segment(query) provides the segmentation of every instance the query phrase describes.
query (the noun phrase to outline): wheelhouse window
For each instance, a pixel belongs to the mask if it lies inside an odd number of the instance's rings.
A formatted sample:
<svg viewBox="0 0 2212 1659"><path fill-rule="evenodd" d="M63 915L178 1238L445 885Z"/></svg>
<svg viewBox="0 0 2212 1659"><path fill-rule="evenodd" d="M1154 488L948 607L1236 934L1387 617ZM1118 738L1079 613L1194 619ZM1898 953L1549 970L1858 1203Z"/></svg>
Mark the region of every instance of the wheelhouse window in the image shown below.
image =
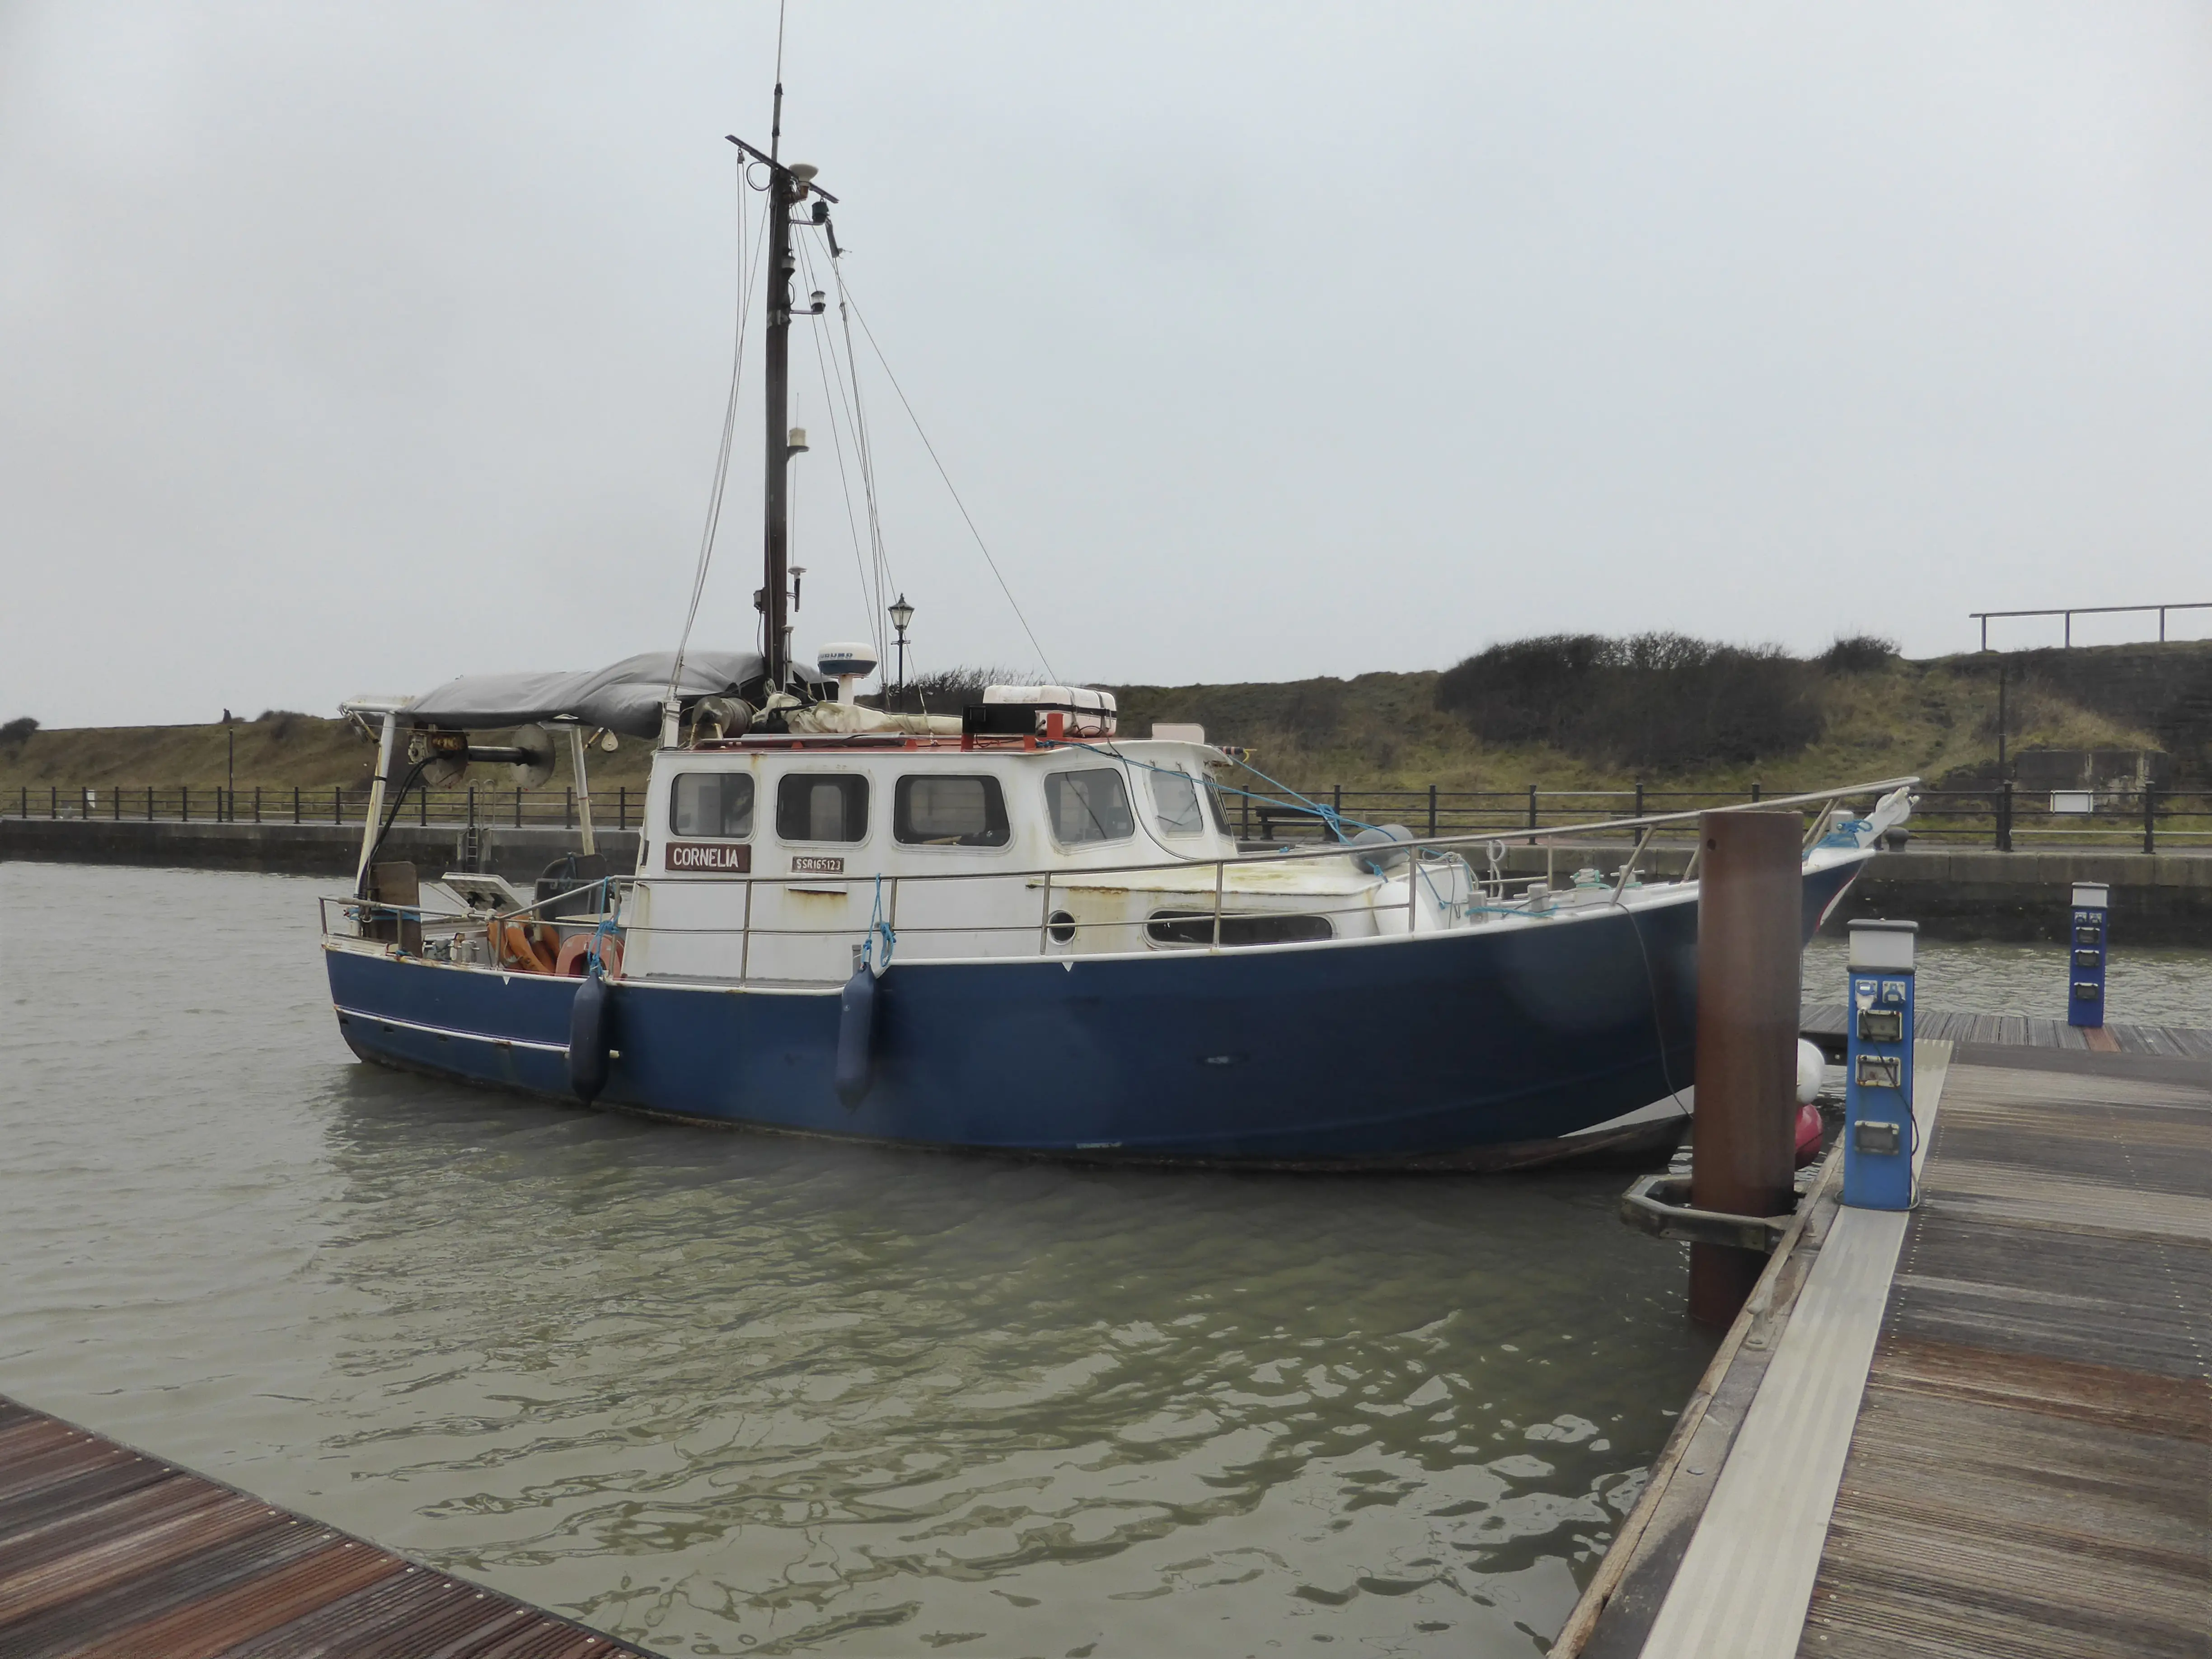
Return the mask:
<svg viewBox="0 0 2212 1659"><path fill-rule="evenodd" d="M1122 775L1118 769L1101 768L1049 774L1045 781L1048 810L1054 836L1064 847L1124 839L1134 834L1133 815Z"/></svg>
<svg viewBox="0 0 2212 1659"><path fill-rule="evenodd" d="M911 846L1004 847L1010 840L1009 824L999 781L988 775L909 775L901 777L895 785L893 834L896 842Z"/></svg>
<svg viewBox="0 0 2212 1659"><path fill-rule="evenodd" d="M1148 775L1160 832L1169 836L1185 837L1202 834L1204 826L1196 785L1187 774L1178 771L1155 770Z"/></svg>
<svg viewBox="0 0 2212 1659"><path fill-rule="evenodd" d="M868 781L865 776L849 774L791 773L778 781L775 832L785 842L854 842L866 838L868 806Z"/></svg>
<svg viewBox="0 0 2212 1659"><path fill-rule="evenodd" d="M736 839L749 838L752 832L755 795L755 781L748 773L679 773L672 781L670 810L671 831L677 836Z"/></svg>
<svg viewBox="0 0 2212 1659"><path fill-rule="evenodd" d="M1333 926L1326 916L1283 914L1224 913L1220 919L1220 943L1225 947L1325 941L1334 937ZM1148 935L1154 943L1180 946L1209 946L1214 942L1214 915L1210 911L1163 911L1155 913L1146 924Z"/></svg>
<svg viewBox="0 0 2212 1659"><path fill-rule="evenodd" d="M1206 804L1216 830L1224 838L1233 838L1234 834L1225 810L1223 789L1217 784L1208 780L1204 789Z"/></svg>

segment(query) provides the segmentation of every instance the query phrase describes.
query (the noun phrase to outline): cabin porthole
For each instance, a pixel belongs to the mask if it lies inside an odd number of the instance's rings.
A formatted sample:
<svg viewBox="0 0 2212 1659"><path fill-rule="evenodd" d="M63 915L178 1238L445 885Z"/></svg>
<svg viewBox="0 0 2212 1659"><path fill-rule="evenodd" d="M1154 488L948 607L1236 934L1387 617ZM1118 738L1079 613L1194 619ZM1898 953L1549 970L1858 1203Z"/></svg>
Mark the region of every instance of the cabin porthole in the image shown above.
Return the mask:
<svg viewBox="0 0 2212 1659"><path fill-rule="evenodd" d="M1054 943L1066 944L1073 941L1077 931L1075 920L1071 914L1062 910L1054 910L1048 919L1048 932L1050 938Z"/></svg>

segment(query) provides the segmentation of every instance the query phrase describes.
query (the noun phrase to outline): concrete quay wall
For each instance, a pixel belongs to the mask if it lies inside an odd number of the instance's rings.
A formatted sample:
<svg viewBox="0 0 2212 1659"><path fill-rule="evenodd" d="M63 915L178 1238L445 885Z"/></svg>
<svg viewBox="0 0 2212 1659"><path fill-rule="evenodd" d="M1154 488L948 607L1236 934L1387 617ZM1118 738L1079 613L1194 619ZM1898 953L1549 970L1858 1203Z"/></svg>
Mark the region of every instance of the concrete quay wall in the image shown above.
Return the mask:
<svg viewBox="0 0 2212 1659"><path fill-rule="evenodd" d="M304 874L349 878L355 871L362 838L361 825L48 819L0 818L0 861L11 860ZM578 847L578 831L559 827L478 827L479 867L519 882L535 878L546 865ZM402 823L390 830L379 860L414 861L426 876L462 866L467 831L457 825L416 826ZM635 866L639 832L600 830L595 840L613 869L625 873Z"/></svg>
<svg viewBox="0 0 2212 1659"><path fill-rule="evenodd" d="M2153 854L2090 849L2005 853L1991 850L1917 847L1879 854L1849 892L1825 932L1840 933L1845 921L1863 917L1916 920L1927 937L1939 939L2062 942L2066 936L2071 889L2075 882L2100 882L2108 885L2116 942L2212 946L2212 850ZM1562 885L1579 865L1616 872L1626 850L1616 842L1553 848L1549 869ZM1687 849L1679 845L1648 850L1640 868L1660 878L1679 875L1687 863ZM1502 866L1514 877L1546 873L1546 848L1524 846L1508 848Z"/></svg>
<svg viewBox="0 0 2212 1659"><path fill-rule="evenodd" d="M2071 889L2075 882L2103 883L2109 888L2113 943L2212 946L2212 853L2019 852L1917 850L1878 855L1872 868L1850 890L1832 927L1860 916L1915 919L1930 938L2061 942L2066 936Z"/></svg>

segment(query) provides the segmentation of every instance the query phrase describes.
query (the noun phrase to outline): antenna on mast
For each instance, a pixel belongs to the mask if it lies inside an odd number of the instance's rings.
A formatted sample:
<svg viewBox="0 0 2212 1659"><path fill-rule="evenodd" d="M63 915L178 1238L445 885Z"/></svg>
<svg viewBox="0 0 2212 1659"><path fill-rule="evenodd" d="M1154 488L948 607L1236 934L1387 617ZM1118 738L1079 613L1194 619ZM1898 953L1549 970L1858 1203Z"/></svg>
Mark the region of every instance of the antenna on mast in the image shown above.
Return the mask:
<svg viewBox="0 0 2212 1659"><path fill-rule="evenodd" d="M781 77L787 0L779 0L778 27L769 158L773 165L780 155L781 113L784 91Z"/></svg>

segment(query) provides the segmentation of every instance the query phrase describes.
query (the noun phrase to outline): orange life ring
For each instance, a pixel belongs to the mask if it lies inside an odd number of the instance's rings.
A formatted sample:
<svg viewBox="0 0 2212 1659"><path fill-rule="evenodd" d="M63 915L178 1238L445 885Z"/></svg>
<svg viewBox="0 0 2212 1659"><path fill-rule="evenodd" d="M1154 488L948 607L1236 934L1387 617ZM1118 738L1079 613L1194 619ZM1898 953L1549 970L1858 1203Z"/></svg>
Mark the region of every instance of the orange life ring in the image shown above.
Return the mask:
<svg viewBox="0 0 2212 1659"><path fill-rule="evenodd" d="M529 926L518 920L495 921L489 932L496 966L521 971L550 974L555 970L556 958L538 936L550 931L541 926Z"/></svg>
<svg viewBox="0 0 2212 1659"><path fill-rule="evenodd" d="M581 976L586 970L595 934L580 932L569 937L561 946L555 970L556 974L567 976ZM599 939L599 956L607 979L620 978L623 955L622 942L618 937L608 935Z"/></svg>

